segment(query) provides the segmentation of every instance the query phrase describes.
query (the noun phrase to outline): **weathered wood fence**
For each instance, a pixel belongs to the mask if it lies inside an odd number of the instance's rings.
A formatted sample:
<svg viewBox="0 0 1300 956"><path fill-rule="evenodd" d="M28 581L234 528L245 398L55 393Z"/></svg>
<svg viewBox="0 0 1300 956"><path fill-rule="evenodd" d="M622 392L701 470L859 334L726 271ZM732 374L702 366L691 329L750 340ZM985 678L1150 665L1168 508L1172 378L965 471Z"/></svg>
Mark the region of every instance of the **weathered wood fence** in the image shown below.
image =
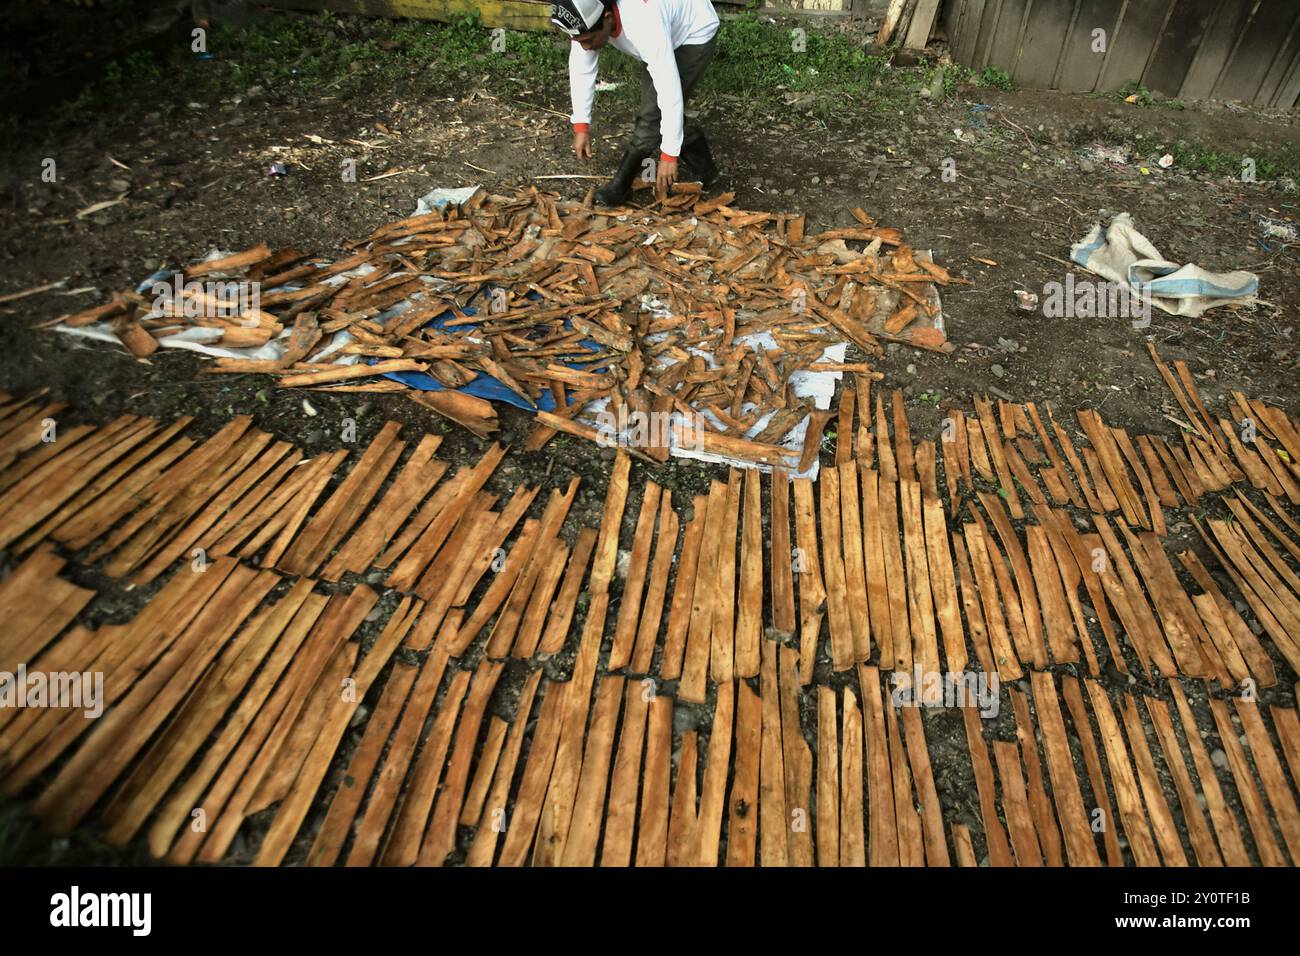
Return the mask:
<svg viewBox="0 0 1300 956"><path fill-rule="evenodd" d="M1132 82L1174 98L1237 100L1261 106L1295 108L1300 97L1300 0L945 0L942 16L956 61L977 69L992 66L1008 71L1019 86L1076 92L1115 91Z"/></svg>

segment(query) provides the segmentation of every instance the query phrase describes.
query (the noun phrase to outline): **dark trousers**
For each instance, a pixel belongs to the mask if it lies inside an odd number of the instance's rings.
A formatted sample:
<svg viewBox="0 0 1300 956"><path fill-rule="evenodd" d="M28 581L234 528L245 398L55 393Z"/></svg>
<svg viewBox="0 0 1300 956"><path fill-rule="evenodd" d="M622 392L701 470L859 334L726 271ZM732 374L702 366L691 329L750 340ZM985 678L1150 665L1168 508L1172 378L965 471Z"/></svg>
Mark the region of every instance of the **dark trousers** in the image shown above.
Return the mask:
<svg viewBox="0 0 1300 956"><path fill-rule="evenodd" d="M640 103L629 147L639 152L654 155L658 154L661 141L660 128L661 114L653 81L644 63L640 63ZM704 73L715 52L717 36L704 43L681 46L675 50L675 58L681 82L684 105L689 104L694 88ZM703 133L697 122L685 115L683 147L701 138Z"/></svg>

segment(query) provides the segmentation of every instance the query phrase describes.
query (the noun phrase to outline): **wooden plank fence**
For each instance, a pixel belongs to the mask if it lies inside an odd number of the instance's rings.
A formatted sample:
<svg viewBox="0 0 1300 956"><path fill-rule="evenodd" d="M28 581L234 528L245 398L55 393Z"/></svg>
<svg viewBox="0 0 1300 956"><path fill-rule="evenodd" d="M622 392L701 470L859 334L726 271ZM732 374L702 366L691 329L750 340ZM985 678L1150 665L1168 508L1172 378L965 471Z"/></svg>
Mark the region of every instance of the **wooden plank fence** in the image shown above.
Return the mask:
<svg viewBox="0 0 1300 956"><path fill-rule="evenodd" d="M1300 101L1300 4L1259 0L945 0L941 15L955 60L977 70L992 66L1009 72L1017 85L1070 92L1113 92L1133 83L1175 98L1235 100L1263 107L1296 108Z"/></svg>

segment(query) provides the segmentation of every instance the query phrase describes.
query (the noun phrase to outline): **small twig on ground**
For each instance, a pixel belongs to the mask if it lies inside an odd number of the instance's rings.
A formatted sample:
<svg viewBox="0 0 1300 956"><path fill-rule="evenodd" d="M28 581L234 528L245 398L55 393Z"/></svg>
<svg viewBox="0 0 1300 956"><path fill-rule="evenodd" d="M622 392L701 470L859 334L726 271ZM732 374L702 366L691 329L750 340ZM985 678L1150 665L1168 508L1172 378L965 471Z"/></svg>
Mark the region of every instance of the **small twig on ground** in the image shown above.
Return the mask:
<svg viewBox="0 0 1300 956"><path fill-rule="evenodd" d="M570 115L565 113L523 100L515 100L517 103L558 116L568 119Z"/></svg>
<svg viewBox="0 0 1300 956"><path fill-rule="evenodd" d="M0 296L0 303L5 303L18 300L33 295L37 294L63 286L67 281L66 277L64 279L29 288L22 291Z"/></svg>
<svg viewBox="0 0 1300 956"><path fill-rule="evenodd" d="M1053 197L1054 201L1066 207L1085 219L1089 218L1089 215L1076 207L1066 202L1059 197Z"/></svg>
<svg viewBox="0 0 1300 956"><path fill-rule="evenodd" d="M405 174L412 171L408 169L397 169L388 171L384 173L361 180L363 182L373 182Z"/></svg>
<svg viewBox="0 0 1300 956"><path fill-rule="evenodd" d="M1035 250L1035 254L1042 257L1072 268L1078 267L1078 264L1060 258L1040 251Z"/></svg>
<svg viewBox="0 0 1300 956"><path fill-rule="evenodd" d="M1004 124L1022 133L1028 144L1035 153L1038 153L1038 148L1023 127L1006 118L1005 115L999 112L997 115Z"/></svg>

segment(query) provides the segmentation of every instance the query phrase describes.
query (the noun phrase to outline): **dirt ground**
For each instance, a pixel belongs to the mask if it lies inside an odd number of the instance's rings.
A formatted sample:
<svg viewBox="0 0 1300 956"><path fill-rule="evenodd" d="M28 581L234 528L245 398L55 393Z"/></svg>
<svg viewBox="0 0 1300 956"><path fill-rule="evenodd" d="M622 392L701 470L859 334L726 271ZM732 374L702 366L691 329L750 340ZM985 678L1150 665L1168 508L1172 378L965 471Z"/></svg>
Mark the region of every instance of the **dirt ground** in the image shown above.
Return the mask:
<svg viewBox="0 0 1300 956"><path fill-rule="evenodd" d="M1212 105L1139 106L1115 99L965 87L952 96L895 111L866 110L848 99L823 123L801 98L756 120L724 94L696 105L740 208L807 212L810 230L852 223L848 209L859 206L972 284L944 289L944 317L955 352L947 356L893 346L878 364L886 387L903 389L915 438L936 437L946 407L969 408L973 391L1054 404L1064 423L1078 407L1100 408L1113 426L1174 434L1165 412L1178 413L1145 350L1149 335L1167 361L1186 358L1210 407L1222 407L1231 388L1299 413L1300 244L1267 239L1256 217L1297 218L1300 194L1282 184L1162 170L1153 162L1175 138L1228 146L1295 147L1300 140L1296 115ZM166 419L191 414L193 434L209 435L235 414L251 413L257 426L311 450L338 447L341 421L353 417L363 444L390 418L448 435L439 455L456 462L477 460L485 444L397 395L309 396L318 415L306 414L303 391L276 390L265 377L204 375L206 359L166 349L147 359L40 329L38 323L90 305L166 266L261 242L327 253L414 208L416 197L437 186L543 184L566 196L581 196L594 180L535 180L536 176L611 172L631 116L600 114L592 165L578 165L569 152L565 78L525 102L462 83L437 92L407 81L375 83L360 97L323 89L285 97L254 87L219 101L194 101L181 89L170 100L103 111L74 123L42 118L23 121L2 151L5 179L0 197L0 296L65 278L64 289L0 304L5 345L0 390L25 394L43 388L70 405L68 420L102 422L126 412ZM1263 303L1249 310L1216 310L1197 320L1154 314L1151 328L1139 332L1123 319L1052 319L1016 308L1012 291L1066 280L1069 246L1109 212L1126 211L1169 260L1259 273ZM536 455L511 454L491 482L495 491L528 480L552 487L583 477L574 525L598 522L611 454L561 436ZM926 728L945 817L977 824L978 808L959 714L926 713ZM633 489L649 476L672 489L681 508L720 472L691 462L633 469ZM82 571L101 592L90 612L98 620L124 620L148 596ZM75 862L80 841L45 844L33 836L28 848L31 860ZM503 407L501 441L518 445L531 425L528 415ZM1088 157L1092 143L1134 147L1134 163L1111 165ZM712 709L683 707L678 729L708 728ZM509 715L522 673L505 681L494 707ZM402 169L379 182L343 182L338 170L355 159L358 180ZM46 157L58 163L55 184L40 178ZM124 202L81 217L87 206L121 196ZM629 540L638 500L628 501L624 540ZM267 176L273 162L287 163L288 175ZM549 666L563 676L570 662L562 657ZM1170 534L1192 543L1185 523ZM1270 702L1295 703L1284 688ZM836 683L825 663L818 681ZM143 859L135 848L117 860Z"/></svg>

